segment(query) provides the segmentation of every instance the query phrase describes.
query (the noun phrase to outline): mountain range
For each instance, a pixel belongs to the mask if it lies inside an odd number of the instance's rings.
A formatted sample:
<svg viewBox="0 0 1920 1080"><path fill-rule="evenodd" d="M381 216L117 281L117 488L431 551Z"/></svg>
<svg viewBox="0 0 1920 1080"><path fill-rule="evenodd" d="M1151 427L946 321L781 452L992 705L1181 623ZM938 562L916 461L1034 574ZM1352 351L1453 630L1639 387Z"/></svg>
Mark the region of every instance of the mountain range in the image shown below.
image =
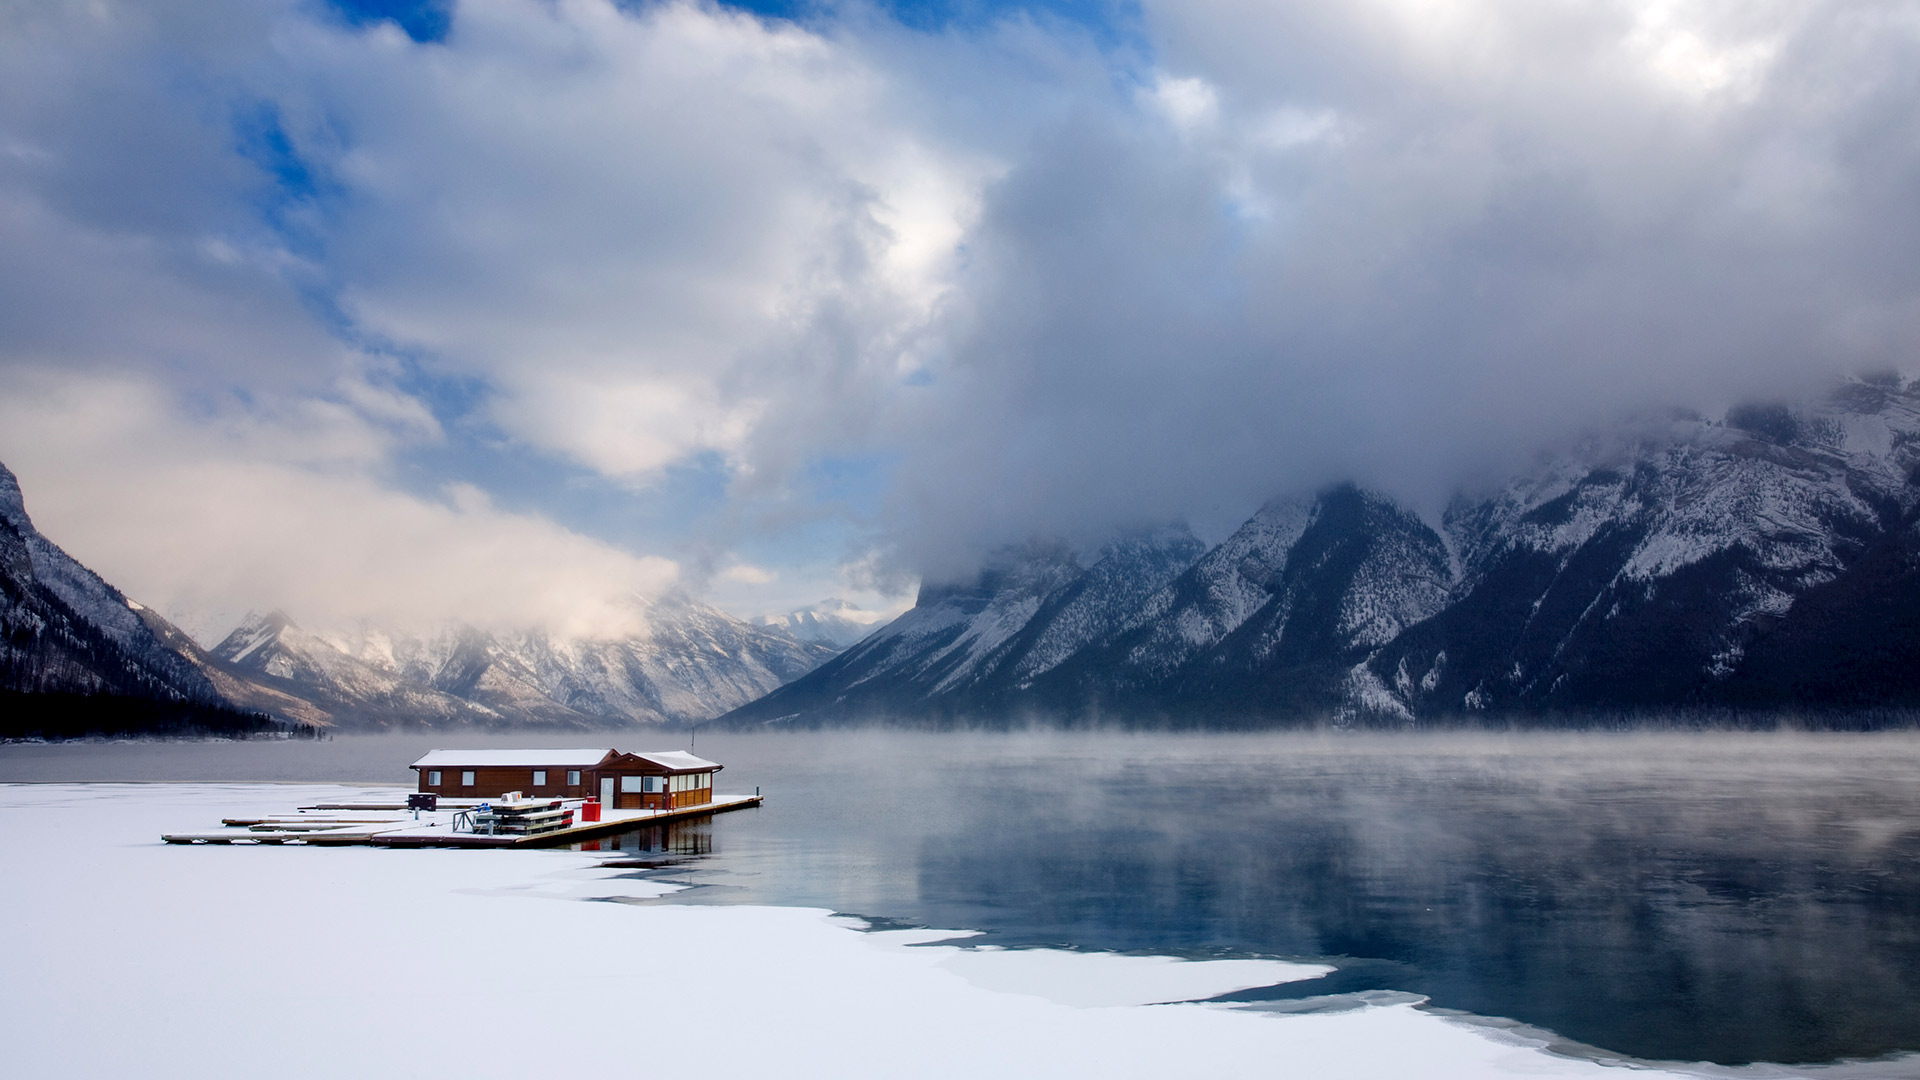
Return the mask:
<svg viewBox="0 0 1920 1080"><path fill-rule="evenodd" d="M1542 459L1495 489L1461 493L1434 519L1350 483L1267 505L1210 551L1179 527L1123 538L1083 558L1062 546L1036 542L1001 551L968 580L923 586L914 609L809 674L728 715L727 723L998 723L1030 716L1056 721L1245 725L1309 720L1399 726L1472 720L1556 724L1609 716L1794 709L1825 723L1859 723L1860 711L1920 706L1920 387L1891 377L1850 381L1817 403L1738 407L1719 419L1676 413Z"/></svg>
<svg viewBox="0 0 1920 1080"><path fill-rule="evenodd" d="M503 632L453 624L426 636L363 626L344 633L309 632L284 613L251 616L211 650L155 612L131 600L38 532L28 516L18 480L0 465L0 695L7 711L0 736L171 731L258 731L284 725L302 729L469 728L540 727L571 730L699 722L754 699L836 654L835 646L744 621L680 595L633 600L644 620L646 633L610 640L560 638L538 630Z"/></svg>
<svg viewBox="0 0 1920 1080"><path fill-rule="evenodd" d="M611 639L563 638L538 629L500 631L455 624L425 635L367 626L336 632L306 631L283 612L251 616L209 652L223 669L300 698L357 726L542 726L572 728L695 723L750 701L807 672L838 650L743 621L681 595L656 599L633 598L647 625L645 634Z"/></svg>
<svg viewBox="0 0 1920 1080"><path fill-rule="evenodd" d="M0 734L85 724L101 730L421 727L582 729L722 720L731 724L1099 722L1219 726L1309 722L1402 726L1470 720L1549 725L1592 723L1593 718L1790 711L1832 725L1920 705L1920 386L1892 377L1850 381L1815 403L1739 407L1718 418L1678 413L1585 441L1426 515L1352 483L1269 503L1213 547L1179 524L1120 536L1091 552L1040 539L1000 550L963 580L925 582L914 608L843 649L870 615L829 604L752 624L680 595L638 601L646 633L604 641L451 624L427 633L372 627L306 629L283 612L252 616L211 650L114 588L34 529L14 475L0 468Z"/></svg>

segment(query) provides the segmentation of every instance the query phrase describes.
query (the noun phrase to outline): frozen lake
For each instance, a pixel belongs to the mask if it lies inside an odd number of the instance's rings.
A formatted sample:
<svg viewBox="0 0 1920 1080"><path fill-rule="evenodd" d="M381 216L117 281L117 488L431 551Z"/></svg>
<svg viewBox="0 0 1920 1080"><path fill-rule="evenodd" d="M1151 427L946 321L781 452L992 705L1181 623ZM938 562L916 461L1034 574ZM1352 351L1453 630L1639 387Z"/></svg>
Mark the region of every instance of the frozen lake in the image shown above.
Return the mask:
<svg viewBox="0 0 1920 1080"><path fill-rule="evenodd" d="M814 733L752 736L713 732L699 735L697 752L725 763L720 790L764 789L767 807L624 842L656 878L693 887L647 905L753 904L827 908L891 925L978 928L987 942L1206 957L1331 960L1333 975L1236 995L1278 1002L1385 988L1428 996L1436 1007L1516 1020L1615 1053L1649 1060L1807 1063L1920 1051L1920 735L1633 735L1421 736ZM526 745L528 736L472 740L399 735L304 743L0 746L0 780L407 781L405 763L433 745ZM660 740L608 737L624 750L685 748L685 733Z"/></svg>

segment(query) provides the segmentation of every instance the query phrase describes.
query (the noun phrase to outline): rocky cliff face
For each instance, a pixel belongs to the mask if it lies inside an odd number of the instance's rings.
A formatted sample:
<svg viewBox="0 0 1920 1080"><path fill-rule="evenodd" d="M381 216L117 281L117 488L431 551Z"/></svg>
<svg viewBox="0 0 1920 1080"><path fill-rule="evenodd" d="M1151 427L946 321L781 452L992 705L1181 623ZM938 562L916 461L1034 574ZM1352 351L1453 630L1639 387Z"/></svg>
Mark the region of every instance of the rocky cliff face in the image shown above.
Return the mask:
<svg viewBox="0 0 1920 1080"><path fill-rule="evenodd" d="M1684 415L1586 443L1489 492L1462 493L1438 522L1427 522L1378 494L1340 485L1310 500L1271 503L1204 556L1113 563L1101 584L1061 552L1039 547L1005 553L973 582L924 590L917 608L825 667L733 715L736 721L820 723L880 718L998 722L1022 716L1208 724L1319 720L1393 725L1492 716L1555 724L1603 713L1739 708L1827 710L1920 706L1920 388L1891 379L1851 382L1819 403L1737 409L1718 421ZM1107 599L1075 607L1074 589Z"/></svg>

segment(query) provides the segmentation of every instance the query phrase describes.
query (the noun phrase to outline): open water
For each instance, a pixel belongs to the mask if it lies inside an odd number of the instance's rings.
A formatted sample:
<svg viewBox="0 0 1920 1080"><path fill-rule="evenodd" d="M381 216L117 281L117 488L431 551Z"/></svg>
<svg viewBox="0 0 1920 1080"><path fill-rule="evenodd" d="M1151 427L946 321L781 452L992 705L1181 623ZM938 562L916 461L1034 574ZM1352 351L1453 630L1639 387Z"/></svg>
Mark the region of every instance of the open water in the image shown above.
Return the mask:
<svg viewBox="0 0 1920 1080"><path fill-rule="evenodd" d="M986 930L985 942L1192 955L1329 959L1341 969L1325 979L1235 996L1301 1000L1382 988L1427 995L1433 1006L1518 1021L1615 1054L1650 1060L1809 1063L1920 1052L1920 734L1357 735L917 734L869 731L763 735L700 733L694 751L724 763L720 791L764 790L766 807L621 838L633 871L691 885L668 902L808 905L861 915L883 923ZM406 763L432 745L525 745L526 736L481 740L388 736L301 743L0 746L0 780L318 780L407 782ZM625 749L686 748L684 732L661 740L614 739Z"/></svg>

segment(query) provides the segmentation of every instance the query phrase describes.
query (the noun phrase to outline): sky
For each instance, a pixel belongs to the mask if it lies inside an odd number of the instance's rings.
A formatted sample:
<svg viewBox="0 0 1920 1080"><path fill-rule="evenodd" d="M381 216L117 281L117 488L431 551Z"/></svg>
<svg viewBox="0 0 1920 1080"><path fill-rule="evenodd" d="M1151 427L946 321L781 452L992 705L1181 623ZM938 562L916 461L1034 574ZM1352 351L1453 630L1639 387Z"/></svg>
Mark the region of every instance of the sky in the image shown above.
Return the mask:
<svg viewBox="0 0 1920 1080"><path fill-rule="evenodd" d="M641 597L678 589L748 618L840 596L878 612L910 603L916 582L965 574L996 546L1045 535L1091 546L1116 531L1184 519L1215 540L1265 500L1351 478L1429 510L1574 435L1654 410L1794 399L1843 374L1913 368L1920 323L1920 9L1916 0L999 0L687 2L583 0L13 0L0 9L0 448L43 531L131 595L213 638L247 610L281 608L304 621L469 622L603 634L630 632Z"/></svg>

